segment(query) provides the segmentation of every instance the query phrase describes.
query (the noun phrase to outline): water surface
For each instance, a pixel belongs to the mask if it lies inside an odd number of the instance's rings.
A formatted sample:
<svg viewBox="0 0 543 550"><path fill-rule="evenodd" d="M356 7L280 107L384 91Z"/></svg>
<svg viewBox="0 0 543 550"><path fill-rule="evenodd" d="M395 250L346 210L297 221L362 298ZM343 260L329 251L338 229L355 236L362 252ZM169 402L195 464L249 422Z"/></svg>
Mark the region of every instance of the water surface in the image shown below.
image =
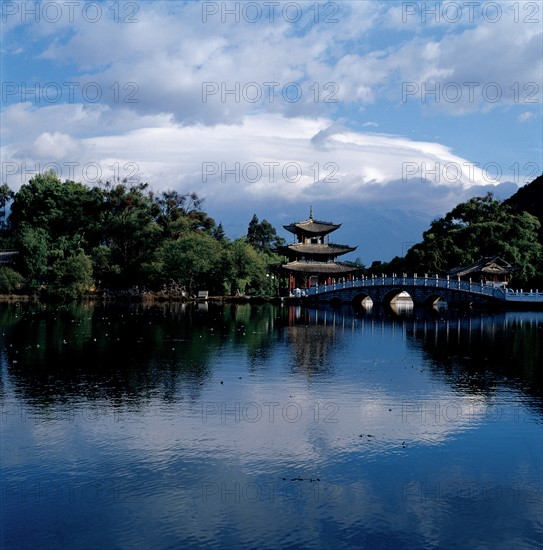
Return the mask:
<svg viewBox="0 0 543 550"><path fill-rule="evenodd" d="M542 451L542 313L461 314L419 311L395 313L391 311L263 306L78 306L63 308L49 306L5 304L0 307L1 359L1 502L0 547L5 548L308 548L541 548L543 540Z"/></svg>

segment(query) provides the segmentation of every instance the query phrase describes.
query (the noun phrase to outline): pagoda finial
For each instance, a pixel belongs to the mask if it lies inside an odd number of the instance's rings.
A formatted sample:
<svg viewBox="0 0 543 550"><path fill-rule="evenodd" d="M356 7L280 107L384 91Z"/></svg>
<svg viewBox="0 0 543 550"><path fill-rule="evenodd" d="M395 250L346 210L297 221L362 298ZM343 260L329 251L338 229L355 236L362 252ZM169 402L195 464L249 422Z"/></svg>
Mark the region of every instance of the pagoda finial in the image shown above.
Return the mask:
<svg viewBox="0 0 543 550"><path fill-rule="evenodd" d="M312 220L313 220L313 217L312 206L310 206L310 212L309 219Z"/></svg>

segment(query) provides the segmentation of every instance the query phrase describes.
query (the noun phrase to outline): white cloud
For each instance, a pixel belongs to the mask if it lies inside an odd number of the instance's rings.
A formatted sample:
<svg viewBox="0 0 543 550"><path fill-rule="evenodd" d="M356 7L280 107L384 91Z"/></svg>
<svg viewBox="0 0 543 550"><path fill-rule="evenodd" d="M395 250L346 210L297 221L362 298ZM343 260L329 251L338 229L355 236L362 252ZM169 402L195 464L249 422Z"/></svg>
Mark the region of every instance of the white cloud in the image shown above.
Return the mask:
<svg viewBox="0 0 543 550"><path fill-rule="evenodd" d="M41 48L39 57L59 65L74 64L71 80L80 83L97 82L103 90L102 102L119 109L128 92L112 93L111 86L133 83L138 87L135 103L127 105L140 115L172 113L180 123L239 123L245 115L263 111L284 113L290 116L330 116L337 104L324 101L331 96L344 104L364 106L385 98L399 104L406 81L417 84L419 89L408 100L424 107L432 103L432 93L426 96L422 86L440 84L438 109L457 114L494 109L499 106L522 102L530 92L522 89L523 84L538 81L542 70L540 25L518 24L509 5L503 4L501 18L496 21L476 7L473 21L467 10L457 22L445 3L439 21L431 14L423 22L420 2L414 15L399 14L409 3L387 5L376 2L341 2L337 14L329 14L325 4L321 2L318 23L316 10L305 9L301 25L293 25L278 15L274 23L264 20L254 24L228 16L223 23L219 13L203 21L201 4L196 2L155 2L138 4L137 23L118 24L104 16L96 25L78 17L70 24L63 9L63 19L54 25L44 22L31 24L38 34L48 34L53 27L59 36ZM392 20L396 31L403 31L396 40L388 38L386 48L370 46L375 33L389 31ZM282 98L281 91L290 81L301 85L302 97L293 103ZM263 93L259 103L248 100L244 91L248 83L257 83ZM220 91L202 100L203 83L215 83ZM265 82L277 82L278 96L272 104L268 99L269 86ZM238 84L240 97L220 92L233 89ZM473 100L466 82L475 82ZM336 90L323 87L334 82ZM328 14L336 23L326 23Z"/></svg>
<svg viewBox="0 0 543 550"><path fill-rule="evenodd" d="M516 24L513 11L503 4L504 17L493 24L479 13L473 21L421 20L420 14L406 19L400 11L410 3L338 2L339 12L331 15L323 1L316 21L315 4L308 2L301 23L291 24L282 17L256 23L215 15L203 20L201 2L138 2L137 23L115 23L110 9L98 23L89 23L78 13L72 23L65 8L60 22L17 25L12 17L6 27L6 50L13 51L23 43L26 80L47 78L59 83L76 82L76 100L66 100L67 91L58 103L9 103L2 111L3 177L16 189L37 170L54 161L65 176L93 183L97 165L103 179L136 175L156 188L193 189L235 212L248 203L328 201L331 208L339 204L372 205L390 202L435 215L449 208L468 194L499 183L475 165L499 158L502 165L525 164L532 158L500 159L509 136L479 140L478 119L465 117L466 130L447 116L491 112L506 124L530 120L528 100L540 101L541 89L524 88L541 75L541 25ZM102 90L101 100L95 103L80 97L84 85L93 82ZM480 98L484 84L495 82L503 97L495 103ZM431 88L440 85L440 102L424 101L424 84ZM472 101L466 82L479 82ZM416 84L416 90L402 98L406 83ZM449 99L460 86L460 101ZM338 22L326 22L328 14ZM225 169L240 172L222 174ZM76 168L67 173L67 164Z"/></svg>
<svg viewBox="0 0 543 550"><path fill-rule="evenodd" d="M49 158L55 161L68 158L73 158L81 154L81 149L76 141L69 135L59 132L50 133L46 132L37 137L32 144L32 148L37 157L45 158Z"/></svg>
<svg viewBox="0 0 543 550"><path fill-rule="evenodd" d="M534 113L529 111L526 111L522 113L517 117L517 120L521 123L531 120L535 117Z"/></svg>
<svg viewBox="0 0 543 550"><path fill-rule="evenodd" d="M413 186L425 188L427 184L462 189L495 182L467 160L454 154L446 147L437 143L410 140L400 136L351 131L325 118L285 118L279 115L264 115L245 117L240 125L183 126L158 118L157 125L104 135L77 138L66 133L41 131L47 123L39 123L42 115L48 120L64 108L66 119L77 119L81 114L79 106L72 106L72 112L61 106L52 106L50 115L45 108L32 113L36 130L30 148L27 143L33 132L28 124L15 141L4 150L4 161L18 163L24 159L27 166L43 167L47 162L56 162L66 166L60 176L81 179L90 184L95 183L97 171L85 172L84 165L100 165L102 180L133 175L137 166L138 178L150 182L154 189L167 188L194 190L230 204L242 201L271 199L289 201L330 198L334 201L349 199L354 202L366 202L378 192L387 196L387 185L394 183L395 198L404 191L412 196ZM21 170L9 176L8 181L16 188L27 179ZM9 110L9 116L24 118L27 114L17 106ZM69 163L78 163L75 174L67 173ZM424 211L424 200L422 196L416 208ZM108 113L100 111L95 115L99 118ZM404 182L399 187L393 182Z"/></svg>
<svg viewBox="0 0 543 550"><path fill-rule="evenodd" d="M472 25L440 21L446 32L441 36L431 33L433 17L425 24L420 25L420 14L417 28L426 31L407 42L390 55L390 62L397 67L402 76L402 91L405 91L405 83L413 83L417 92L408 95L408 100L424 107L431 105L434 109L452 114L463 114L475 112L486 112L496 108L529 102L541 103L541 88L538 84L543 70L542 53L543 53L541 25L520 24L516 20L510 4L504 3L500 5L502 15L497 21L492 21L493 16L489 13L484 17L479 16ZM439 101L435 101L436 92Z"/></svg>

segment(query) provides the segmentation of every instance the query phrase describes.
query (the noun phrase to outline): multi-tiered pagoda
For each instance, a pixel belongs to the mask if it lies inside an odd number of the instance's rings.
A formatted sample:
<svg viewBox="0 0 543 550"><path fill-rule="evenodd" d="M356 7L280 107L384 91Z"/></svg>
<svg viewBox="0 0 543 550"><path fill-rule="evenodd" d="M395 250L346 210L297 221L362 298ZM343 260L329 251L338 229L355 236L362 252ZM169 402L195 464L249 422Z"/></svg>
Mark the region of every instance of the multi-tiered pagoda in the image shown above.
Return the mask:
<svg viewBox="0 0 543 550"><path fill-rule="evenodd" d="M329 234L338 229L342 225L313 219L312 209L310 209L310 215L308 220L297 222L283 226L288 232L295 234L296 243L278 248L278 252L288 257L290 262L282 266L289 274L289 290L309 288L318 284L331 284L341 279L351 279L353 273L360 268L351 264L337 262L336 258L344 254L354 251L357 247L330 243Z"/></svg>

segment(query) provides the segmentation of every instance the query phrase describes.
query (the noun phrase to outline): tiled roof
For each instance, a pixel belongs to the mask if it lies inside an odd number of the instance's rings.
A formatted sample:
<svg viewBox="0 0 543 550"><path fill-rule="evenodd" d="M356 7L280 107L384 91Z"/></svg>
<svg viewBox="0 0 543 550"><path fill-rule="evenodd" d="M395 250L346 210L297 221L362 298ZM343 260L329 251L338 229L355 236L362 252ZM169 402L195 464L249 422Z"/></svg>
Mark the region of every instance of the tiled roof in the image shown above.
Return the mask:
<svg viewBox="0 0 543 550"><path fill-rule="evenodd" d="M458 267L450 271L447 274L458 277L462 277L474 273L485 273L491 275L500 275L509 274L514 271L514 267L504 260L496 256L494 257L484 257L469 266Z"/></svg>
<svg viewBox="0 0 543 550"><path fill-rule="evenodd" d="M360 267L333 262L317 262L295 261L284 265L283 266L286 270L295 272L313 274L327 274L331 275L336 274L342 274L357 271Z"/></svg>
<svg viewBox="0 0 543 550"><path fill-rule="evenodd" d="M295 234L302 233L306 233L314 235L324 235L336 230L342 225L340 224L334 224L330 222L321 221L310 219L299 222L293 222L292 224L282 226L288 231Z"/></svg>
<svg viewBox="0 0 543 550"><path fill-rule="evenodd" d="M288 255L294 252L301 255L338 256L356 250L357 247L351 247L347 245L335 244L321 244L297 243L281 247L278 251L283 254Z"/></svg>

